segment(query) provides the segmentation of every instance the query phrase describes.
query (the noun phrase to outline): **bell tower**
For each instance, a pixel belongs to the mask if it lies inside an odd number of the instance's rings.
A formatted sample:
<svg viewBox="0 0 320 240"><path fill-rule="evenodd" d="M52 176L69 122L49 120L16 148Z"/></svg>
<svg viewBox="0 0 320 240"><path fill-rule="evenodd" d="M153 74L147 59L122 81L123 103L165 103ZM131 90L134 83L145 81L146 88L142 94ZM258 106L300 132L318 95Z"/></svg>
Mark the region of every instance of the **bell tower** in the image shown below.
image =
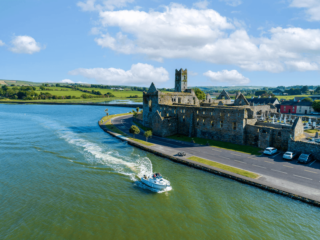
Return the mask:
<svg viewBox="0 0 320 240"><path fill-rule="evenodd" d="M187 69L183 70L182 68L179 70L175 69L175 92L184 92L187 88Z"/></svg>

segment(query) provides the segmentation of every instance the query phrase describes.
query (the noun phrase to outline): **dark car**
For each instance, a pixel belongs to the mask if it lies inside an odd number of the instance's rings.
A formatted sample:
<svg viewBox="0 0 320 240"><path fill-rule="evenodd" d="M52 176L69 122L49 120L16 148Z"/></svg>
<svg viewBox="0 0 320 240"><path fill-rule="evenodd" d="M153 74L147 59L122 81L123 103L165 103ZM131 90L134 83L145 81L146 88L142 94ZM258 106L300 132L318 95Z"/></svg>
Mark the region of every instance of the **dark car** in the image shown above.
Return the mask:
<svg viewBox="0 0 320 240"><path fill-rule="evenodd" d="M301 154L298 159L298 162L301 163L305 163L305 164L309 163L313 159L311 154Z"/></svg>
<svg viewBox="0 0 320 240"><path fill-rule="evenodd" d="M184 152L178 152L178 156L186 156L186 153Z"/></svg>

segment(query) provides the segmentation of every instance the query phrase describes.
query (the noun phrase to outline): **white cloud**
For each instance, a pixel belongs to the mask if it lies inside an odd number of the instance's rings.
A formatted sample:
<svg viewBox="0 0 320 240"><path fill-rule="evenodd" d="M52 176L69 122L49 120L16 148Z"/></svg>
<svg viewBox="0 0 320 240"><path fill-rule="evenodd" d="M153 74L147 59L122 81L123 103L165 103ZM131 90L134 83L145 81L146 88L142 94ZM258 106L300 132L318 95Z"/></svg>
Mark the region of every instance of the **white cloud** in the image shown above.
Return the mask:
<svg viewBox="0 0 320 240"><path fill-rule="evenodd" d="M307 9L305 11L308 16L308 20L311 21L320 21L320 1L318 0L292 0L290 6L291 7L299 8L303 8Z"/></svg>
<svg viewBox="0 0 320 240"><path fill-rule="evenodd" d="M225 83L232 85L245 85L250 83L250 79L245 77L236 70L230 70L232 71L224 70L216 72L209 71L206 72L202 74L210 79L210 80L214 82Z"/></svg>
<svg viewBox="0 0 320 240"><path fill-rule="evenodd" d="M0 46L4 46L6 44L4 42L0 40Z"/></svg>
<svg viewBox="0 0 320 240"><path fill-rule="evenodd" d="M306 71L319 70L319 66L315 63L313 63L302 61L290 61L286 62L286 66L287 65L289 69L297 71Z"/></svg>
<svg viewBox="0 0 320 240"><path fill-rule="evenodd" d="M130 70L126 71L122 69L110 68L96 68L88 69L80 68L69 72L69 74L74 75L81 75L89 79L95 79L98 83L103 84L113 84L113 85L132 84L147 85L151 82L157 83L161 83L165 82L169 80L169 73L162 67L156 68L151 65L147 64L138 63L132 65Z"/></svg>
<svg viewBox="0 0 320 240"><path fill-rule="evenodd" d="M88 0L85 2L78 2L77 5L78 6L84 11L98 11L109 10L113 10L116 8L122 8L128 5L126 4L134 2L134 0L106 0L98 1L100 4L95 3L98 2L95 0Z"/></svg>
<svg viewBox="0 0 320 240"><path fill-rule="evenodd" d="M65 83L69 83L70 84L75 82L69 79L65 79L60 82Z"/></svg>
<svg viewBox="0 0 320 240"><path fill-rule="evenodd" d="M202 0L199 1L194 3L193 6L193 7L201 9L206 9L208 7L209 3L207 0L204 0L200 1Z"/></svg>
<svg viewBox="0 0 320 240"><path fill-rule="evenodd" d="M179 4L171 4L162 12L152 11L148 12L136 10L106 11L100 11L100 35L95 40L97 44L104 48L109 48L117 52L125 54L144 54L150 59L161 61L166 58L186 58L199 61L206 61L217 64L224 64L235 65L243 69L251 71L260 71L279 72L293 69L292 62L304 62L309 64L300 64L296 69L300 71L313 70L320 64L320 29L284 28L272 28L262 36L257 38L248 35L241 22L237 21L231 22L212 9L199 10L195 9L189 9ZM120 30L114 35L107 31L109 27L116 27Z"/></svg>
<svg viewBox="0 0 320 240"><path fill-rule="evenodd" d="M11 42L12 46L10 49L10 51L17 53L21 53L32 54L40 51L40 50L45 48L46 47L41 47L41 45L35 41L35 39L29 36L16 36Z"/></svg>
<svg viewBox="0 0 320 240"><path fill-rule="evenodd" d="M241 0L219 0L225 2L226 4L230 6L235 7L243 3L242 2Z"/></svg>

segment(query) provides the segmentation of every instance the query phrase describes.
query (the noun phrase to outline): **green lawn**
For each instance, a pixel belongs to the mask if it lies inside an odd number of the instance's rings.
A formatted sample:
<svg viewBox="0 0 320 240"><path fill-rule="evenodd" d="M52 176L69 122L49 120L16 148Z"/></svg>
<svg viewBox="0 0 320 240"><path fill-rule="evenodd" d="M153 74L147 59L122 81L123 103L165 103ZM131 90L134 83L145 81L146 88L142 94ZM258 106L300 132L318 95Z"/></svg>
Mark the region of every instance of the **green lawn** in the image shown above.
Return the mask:
<svg viewBox="0 0 320 240"><path fill-rule="evenodd" d="M247 177L255 179L256 179L260 176L258 174L244 170L233 167L219 163L205 159L194 156L187 158L193 161L208 165L214 167L224 170L241 175Z"/></svg>
<svg viewBox="0 0 320 240"><path fill-rule="evenodd" d="M192 138L197 144L207 145L207 143L208 141L210 146L224 149L229 150L245 153L255 155L260 155L261 153L260 154L261 149L257 147L243 145L239 145L231 143L219 141L205 139L203 138L196 138L198 137L191 138L186 136L180 135L175 135L168 137L169 138L181 141L190 142L191 142Z"/></svg>
<svg viewBox="0 0 320 240"><path fill-rule="evenodd" d="M133 119L134 124L135 124L140 128L145 131L151 130L152 132L152 129L144 126Z"/></svg>
<svg viewBox="0 0 320 240"><path fill-rule="evenodd" d="M101 125L105 125L109 130L127 137L132 140L141 144L148 146L153 146L154 144L138 139L130 137L119 129L112 124L110 120L115 117L127 115L132 115L132 113L122 113L124 114L119 114L106 116L101 119L99 123Z"/></svg>
<svg viewBox="0 0 320 240"><path fill-rule="evenodd" d="M143 92L139 91L125 91L127 90L120 91L116 91L111 89L93 88L82 88L80 89L86 90L93 91L91 90L99 91L103 94L105 94L109 92L116 96L116 97L123 98L127 98L131 96L138 95L139 98L142 98L143 96Z"/></svg>
<svg viewBox="0 0 320 240"><path fill-rule="evenodd" d="M320 131L317 129L309 129L304 131L304 132L311 133L315 133Z"/></svg>

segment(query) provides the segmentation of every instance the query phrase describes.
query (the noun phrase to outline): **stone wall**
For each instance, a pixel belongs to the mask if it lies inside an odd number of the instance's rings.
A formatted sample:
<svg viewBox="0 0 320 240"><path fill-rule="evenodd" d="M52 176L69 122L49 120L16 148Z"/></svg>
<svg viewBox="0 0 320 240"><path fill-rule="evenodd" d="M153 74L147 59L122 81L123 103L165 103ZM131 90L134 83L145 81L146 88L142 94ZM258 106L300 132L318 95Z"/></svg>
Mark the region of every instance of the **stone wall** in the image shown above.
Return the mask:
<svg viewBox="0 0 320 240"><path fill-rule="evenodd" d="M315 159L319 161L320 159L320 144L316 143L309 142L297 141L289 140L289 142L288 151L292 151L302 153L308 154L312 154Z"/></svg>

